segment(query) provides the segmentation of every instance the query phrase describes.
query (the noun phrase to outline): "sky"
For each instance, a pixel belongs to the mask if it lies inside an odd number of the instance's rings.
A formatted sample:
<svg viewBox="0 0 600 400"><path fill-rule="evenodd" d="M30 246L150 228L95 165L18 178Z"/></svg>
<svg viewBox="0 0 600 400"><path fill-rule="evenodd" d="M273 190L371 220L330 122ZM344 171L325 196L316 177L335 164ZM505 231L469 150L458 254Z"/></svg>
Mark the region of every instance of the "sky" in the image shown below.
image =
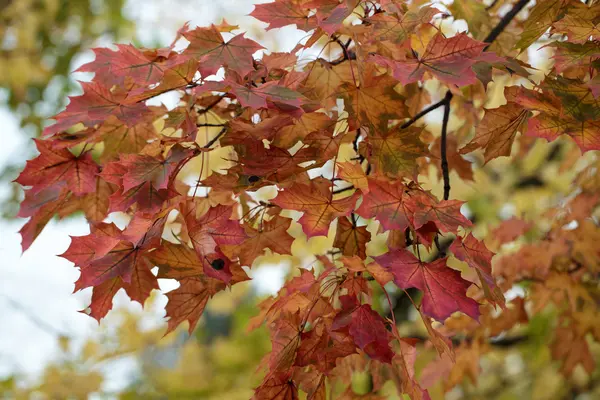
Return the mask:
<svg viewBox="0 0 600 400"><path fill-rule="evenodd" d="M0 220L0 316L0 378L16 373L33 378L37 377L48 362L57 357L59 350L56 338L60 335L66 335L79 344L99 330L97 322L79 311L85 308L90 301L91 289L73 294L73 284L80 273L70 262L57 256L67 249L70 242L69 235L78 236L87 234L89 230L83 217L74 217L59 221L51 221L26 253L21 254L19 230L26 220ZM247 16L259 1L247 0L194 1L186 0L129 0L125 10L137 23L137 34L141 43L150 46L156 43L169 44L176 32L188 20L191 26L204 26L212 22L219 23L224 15L228 22L251 32L246 35L252 37L271 50L291 49L304 33L289 27L272 31L267 36L255 37L256 28L267 26ZM21 132L16 118L6 109L0 108L0 170L18 157L24 164L27 154L23 150L29 139ZM259 272L261 281L269 283L260 289L268 292L276 291L283 279L282 269L268 268ZM115 306L141 310L139 304L130 302L125 293L121 292L115 297ZM93 59L93 53L87 50L82 56L77 58L72 66L72 70ZM158 322L165 312L156 312L152 317ZM157 304L158 308L167 302L163 295ZM120 380L113 380L113 384L120 386L127 383ZM73 74L74 79L85 80L85 76ZM9 188L0 186L0 197ZM107 390L115 390L119 387L108 387ZM111 373L118 374L118 368ZM101 45L109 45L104 40Z"/></svg>

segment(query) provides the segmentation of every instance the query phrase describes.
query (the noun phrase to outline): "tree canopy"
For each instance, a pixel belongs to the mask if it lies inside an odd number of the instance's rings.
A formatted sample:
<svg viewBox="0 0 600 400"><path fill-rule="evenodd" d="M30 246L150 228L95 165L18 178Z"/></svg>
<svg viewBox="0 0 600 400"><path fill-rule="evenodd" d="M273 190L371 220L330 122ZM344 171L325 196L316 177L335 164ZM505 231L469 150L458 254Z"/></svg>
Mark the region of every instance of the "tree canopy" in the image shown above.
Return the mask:
<svg viewBox="0 0 600 400"><path fill-rule="evenodd" d="M95 74L35 142L40 154L28 163L16 181L27 189L18 216L30 218L21 230L23 251L27 250L51 218L82 211L90 225L90 235L75 237L63 255L81 271L74 290L92 289L91 303L85 312L99 321L109 314L115 294L122 289L142 306L165 278L177 282L178 287L166 293L167 335L183 324L191 335L212 299L249 281L263 256L290 263L293 271L277 295L261 301L246 329L266 329L272 348L258 364L262 379L254 389L254 399L379 399L389 395L389 386L412 399L429 399L438 384L446 391L479 377L482 359L499 347L535 342L525 359L530 363L544 347L574 392L581 374L592 391L599 372L594 353L600 339L598 228L600 124L598 79L600 4L570 0L455 2L449 6L418 1L280 0L256 6L251 15L275 29L292 24L307 34L290 52L271 52L227 22L205 27L182 26L171 46L153 49L125 45L94 49L96 59L78 69ZM179 96L174 108L147 102L168 93ZM367 375L368 385L358 385L356 371ZM466 21L467 30L447 21Z"/></svg>

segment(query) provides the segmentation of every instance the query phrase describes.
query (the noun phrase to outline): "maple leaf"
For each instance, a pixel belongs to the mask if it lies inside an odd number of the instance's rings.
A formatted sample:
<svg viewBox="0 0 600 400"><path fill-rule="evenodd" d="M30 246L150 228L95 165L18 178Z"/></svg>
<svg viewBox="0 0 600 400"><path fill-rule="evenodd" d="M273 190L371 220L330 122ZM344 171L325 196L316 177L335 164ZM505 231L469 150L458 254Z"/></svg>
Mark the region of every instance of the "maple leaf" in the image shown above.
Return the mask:
<svg viewBox="0 0 600 400"><path fill-rule="evenodd" d="M203 265L194 250L186 245L172 243L164 240L159 247L153 251L149 253L148 257L153 264L159 268L158 274L158 278L178 279L203 275Z"/></svg>
<svg viewBox="0 0 600 400"><path fill-rule="evenodd" d="M486 30L490 22L488 13L486 9L486 5L475 0L466 0L459 2L453 2L449 9L456 20L461 19L466 21L469 26L469 31L473 33L477 37L480 32L482 27L486 27Z"/></svg>
<svg viewBox="0 0 600 400"><path fill-rule="evenodd" d="M297 350L295 365L302 366L316 365L320 372L327 373L334 368L338 359L356 353L356 346L351 336L343 332L332 331L331 326L332 320L326 319L323 324L319 324L313 329L307 332L301 333L301 343Z"/></svg>
<svg viewBox="0 0 600 400"><path fill-rule="evenodd" d="M390 41L397 44L404 42L415 30L419 25L430 22L433 16L439 13L439 10L431 7L422 7L415 10L411 10L401 13L376 13L367 19L373 26L373 41L381 42L382 41Z"/></svg>
<svg viewBox="0 0 600 400"><path fill-rule="evenodd" d="M596 364L593 357L586 339L582 336L578 336L576 330L571 327L562 325L556 328L556 336L551 348L553 359L562 360L561 372L566 376L571 375L578 364L581 364L584 369L589 373L594 371Z"/></svg>
<svg viewBox="0 0 600 400"><path fill-rule="evenodd" d="M418 400L430 400L429 393L420 386L416 381L414 375L414 364L416 360L416 350L415 346L408 343L404 340L400 340L400 352L394 356L393 365L399 372L398 373L399 377L401 377L398 384L401 387L397 388L403 393L406 393L410 395L411 399Z"/></svg>
<svg viewBox="0 0 600 400"><path fill-rule="evenodd" d="M236 147L237 152L246 156L242 168L243 174L257 176L269 180L277 182L281 182L305 170L297 164L311 161L315 159L317 153L314 148L303 148L293 154L287 150L274 146L265 147L263 141L252 140L248 140Z"/></svg>
<svg viewBox="0 0 600 400"><path fill-rule="evenodd" d="M377 130L369 134L366 140L367 148L367 156L375 172L388 175L392 177L411 176L414 174L416 167L416 159L428 155L427 146L421 141L419 136L422 129L410 127L406 129L397 128L393 129Z"/></svg>
<svg viewBox="0 0 600 400"><path fill-rule="evenodd" d="M450 247L450 251L460 260L465 262L472 268L476 270L481 282L486 298L495 304L498 304L503 307L504 305L504 296L497 286L495 280L492 275L492 265L491 261L494 253L489 250L482 241L477 240L470 232L464 239L457 237Z"/></svg>
<svg viewBox="0 0 600 400"><path fill-rule="evenodd" d="M256 390L252 400L299 400L298 389L291 378L286 373L281 373L277 374L270 374L266 376L264 381Z"/></svg>
<svg viewBox="0 0 600 400"><path fill-rule="evenodd" d="M390 67L395 78L405 85L422 80L424 73L428 72L443 82L460 86L465 86L473 83L477 80L472 68L482 53L487 44L473 39L462 33L447 39L439 33L431 39L422 55L404 58L400 60L391 60L385 57L378 55L373 56L373 60L378 63ZM405 47L411 45L407 40Z"/></svg>
<svg viewBox="0 0 600 400"><path fill-rule="evenodd" d="M569 3L562 0L550 0L547 1L536 3L530 12L528 17L525 22L523 31L519 36L519 40L514 47L523 50L532 44L543 34L550 28L553 22L561 18L564 12L566 4Z"/></svg>
<svg viewBox="0 0 600 400"><path fill-rule="evenodd" d="M416 288L423 291L422 312L442 322L455 312L460 311L477 320L480 315L477 302L465 295L471 283L461 278L460 272L448 267L444 258L428 263L421 261L406 249L396 249L374 259L377 263L386 268L394 275L394 281L401 289Z"/></svg>
<svg viewBox="0 0 600 400"><path fill-rule="evenodd" d="M25 198L21 204L18 216L22 218L31 217L22 227L19 232L22 238L21 246L24 253L29 248L53 216L61 211L68 203L70 197L68 192L63 188L50 187L39 192L39 193L28 189L25 193Z"/></svg>
<svg viewBox="0 0 600 400"><path fill-rule="evenodd" d="M115 188L99 176L96 176L94 180L95 184L95 190L82 196L71 196L63 206L60 211L59 216L69 215L76 211L83 211L87 219L92 222L101 222L108 216L110 196L115 192Z"/></svg>
<svg viewBox="0 0 600 400"><path fill-rule="evenodd" d="M317 151L313 158L318 162L310 167L312 167L323 164L337 155L342 144L349 142L350 137L342 133L335 135L331 132L324 131L312 132L304 138L303 142Z"/></svg>
<svg viewBox="0 0 600 400"><path fill-rule="evenodd" d="M329 229L331 222L337 217L349 215L352 211L357 198L356 194L340 199L334 200L331 190L331 184L328 180L321 178L317 178L310 181L310 185L302 184L296 184L278 193L278 196L271 202L281 207L303 212L304 214L298 222L301 224L304 232L309 238L315 236L326 235Z"/></svg>
<svg viewBox="0 0 600 400"><path fill-rule="evenodd" d="M414 229L418 229L429 222L433 222L442 232L447 232L456 233L459 227L469 227L473 224L461 214L460 209L465 202L457 200L446 200L438 201L430 195L424 192L413 192L413 194L407 197L405 201L407 208L413 216Z"/></svg>
<svg viewBox="0 0 600 400"><path fill-rule="evenodd" d="M232 265L231 260L223 254L219 247L223 245L235 245L241 243L248 237L238 221L229 219L232 213L232 207L220 205L215 207L211 207L207 212L198 218L197 214L199 210L197 204L191 203L184 204L183 212L186 224L191 241L199 259L203 264L205 274L211 277L221 280L227 284L233 278Z"/></svg>
<svg viewBox="0 0 600 400"><path fill-rule="evenodd" d="M65 110L54 117L56 123L44 129L44 136L50 136L80 123L88 127L96 125L111 116L114 116L129 126L134 126L143 121L143 119L151 115L150 109L144 103L134 102L127 98L125 92L113 92L101 84L96 82L80 82L84 92L81 96L70 97L70 101Z"/></svg>
<svg viewBox="0 0 600 400"><path fill-rule="evenodd" d="M134 246L130 243L126 241L120 241L102 257L94 260L92 262L81 265L81 275L76 286L79 289L91 286L99 285L112 278L119 277L126 283L130 283L135 270L146 268L150 269L151 266L144 254L144 250Z"/></svg>
<svg viewBox="0 0 600 400"><path fill-rule="evenodd" d="M249 15L261 21L268 23L266 30L278 28L294 24L297 29L307 32L317 27L316 17L313 15L309 16L311 8L303 7L305 0L284 0L282 1L276 1L271 3L254 5L254 10Z"/></svg>
<svg viewBox="0 0 600 400"><path fill-rule="evenodd" d="M152 140L158 138L158 134L152 124L148 123L142 123L131 127L121 122L115 117L111 116L101 125L97 129L94 133L96 140L103 141L104 145L104 149L101 156L102 161L118 159L119 155L124 154L134 154L139 152Z"/></svg>
<svg viewBox="0 0 600 400"><path fill-rule="evenodd" d="M478 148L485 148L485 163L489 162L493 158L510 155L513 142L517 132L521 131L529 113L525 108L515 103L509 103L494 109L486 109L483 120L477 125L476 134L472 141L459 151L463 154L468 153Z"/></svg>
<svg viewBox="0 0 600 400"><path fill-rule="evenodd" d="M455 359L455 356L451 341L441 333L433 327L431 318L423 314L424 313L419 309L419 314L423 323L425 326L429 336L429 340L433 345L441 359L445 356L449 357L454 363Z"/></svg>
<svg viewBox="0 0 600 400"><path fill-rule="evenodd" d="M541 137L551 141L562 135L570 135L583 152L600 148L600 137L598 129L600 125L600 102L594 98L589 87L576 80L559 77L555 79L545 80L543 86L544 94L522 88L508 88L505 92L507 100L516 102L526 108L537 110L540 114L528 119L527 136Z"/></svg>
<svg viewBox="0 0 600 400"><path fill-rule="evenodd" d="M265 249L269 248L272 252L280 254L291 254L291 246L294 240L294 238L286 232L289 228L292 220L287 218L277 217L271 220L263 222L258 229L245 226L246 235L249 237L238 245L225 245L221 246L222 251L230 258L239 258L241 265L252 266L255 259L263 255Z"/></svg>
<svg viewBox="0 0 600 400"><path fill-rule="evenodd" d="M97 164L93 161L89 152L87 152L77 157L69 151L65 149L53 150L51 142L40 140L35 140L36 146L40 154L37 158L27 161L27 165L15 181L24 186L32 186L33 193L38 192L42 189L48 188L54 186L59 187L63 185L75 194L80 195L93 192L95 188L95 176L99 169Z"/></svg>
<svg viewBox="0 0 600 400"><path fill-rule="evenodd" d="M350 15L360 2L360 0L345 0L339 3L335 2L330 2L336 6L332 8L328 5L321 5L317 10L317 18L319 27L324 31L331 35L342 26L343 21Z"/></svg>
<svg viewBox="0 0 600 400"><path fill-rule="evenodd" d="M95 72L94 80L113 85L122 85L125 81L125 77L130 77L137 83L141 85L146 85L154 83L160 80L164 74L164 70L168 67L164 61L145 54L132 45L117 44L117 51L104 48L98 48L92 49L95 54L95 60L78 68L75 72Z"/></svg>
<svg viewBox="0 0 600 400"><path fill-rule="evenodd" d="M321 59L317 59L313 64L308 66L308 74L304 83L304 87L303 94L309 98L320 102L324 108L328 109L335 106L337 98L340 97L340 87L346 82L352 82L354 75L353 67L348 63L344 63L336 65Z"/></svg>
<svg viewBox="0 0 600 400"><path fill-rule="evenodd" d="M184 88L188 86L195 86L194 78L198 68L198 61L188 56L181 55L177 55L172 63L170 63L158 85L143 86L130 90L126 98L130 103L143 101L175 89Z"/></svg>
<svg viewBox="0 0 600 400"><path fill-rule="evenodd" d="M589 6L583 3L571 2L566 13L561 19L552 24L553 30L554 31L566 34L569 41L573 43L579 43L583 44L591 38L592 40L597 39L600 35L600 22L597 20L600 13L600 7L596 4Z"/></svg>
<svg viewBox="0 0 600 400"><path fill-rule="evenodd" d="M105 317L112 308L113 304L113 299L119 290L123 288L123 284L121 278L115 277L99 285L93 287L92 291L91 304L88 306L89 312L81 311L88 314L98 321Z"/></svg>
<svg viewBox="0 0 600 400"><path fill-rule="evenodd" d="M123 190L127 191L133 188L141 185L145 182L151 183L154 188L158 190L167 188L171 174L175 171L180 162L190 156L191 152L177 145L172 148L167 156L163 158L147 155L142 155L134 154L121 156L119 163L126 172L122 176L122 182Z"/></svg>
<svg viewBox="0 0 600 400"><path fill-rule="evenodd" d="M376 263L372 263L365 265L362 259L358 256L354 256L350 257L342 257L341 261L342 261L345 267L351 272L367 272L382 286L384 286L391 281L392 281L393 277L391 274Z"/></svg>
<svg viewBox="0 0 600 400"><path fill-rule="evenodd" d="M358 163L345 162L341 162L337 164L338 168L338 176L342 179L348 182L357 189L361 190L362 193L365 194L369 192L368 180L365 171L363 171L362 166Z"/></svg>
<svg viewBox="0 0 600 400"><path fill-rule="evenodd" d="M355 212L363 218L373 218L377 219L385 230L390 230L394 229L403 230L412 225L409 215L405 206L405 186L399 183L392 184L391 181L383 177L368 177L369 189L369 193L364 195L361 205Z"/></svg>
<svg viewBox="0 0 600 400"><path fill-rule="evenodd" d="M320 112L304 113L300 118L295 121L293 125L282 127L272 142L276 146L284 148L289 148L296 144L298 141L302 140L311 133L321 131L329 131L334 128L337 122L336 120L331 118L326 114Z"/></svg>
<svg viewBox="0 0 600 400"><path fill-rule="evenodd" d="M236 96L241 105L245 107L251 107L255 109L262 109L271 108L286 112L293 116L299 118L304 112L301 106L307 103L307 100L299 93L284 86L279 85L275 82L271 81L264 84L258 87L247 86L243 86L236 83L229 83L232 87L232 91Z"/></svg>
<svg viewBox="0 0 600 400"><path fill-rule="evenodd" d="M77 265L86 265L93 261L103 257L120 242L119 236L121 232L114 224L99 223L91 226L90 235L71 237L71 243L68 249L60 256L72 262Z"/></svg>
<svg viewBox="0 0 600 400"><path fill-rule="evenodd" d="M339 248L344 256L350 256L357 255L364 259L366 256L366 244L371 240L371 234L367 230L366 226L355 226L357 225L346 218L338 218L336 234L333 245L334 247Z"/></svg>
<svg viewBox="0 0 600 400"><path fill-rule="evenodd" d="M168 319L167 334L171 332L181 323L185 321L189 322L188 332L191 335L200 318L209 299L217 293L225 288L225 285L219 280L207 277L199 276L197 277L188 277L180 280L180 286L176 289L171 291L166 294L168 301L166 307L166 311Z"/></svg>
<svg viewBox="0 0 600 400"><path fill-rule="evenodd" d="M513 218L501 222L499 226L494 229L491 236L501 244L511 242L515 240L529 230L533 225L532 223L513 217Z"/></svg>
<svg viewBox="0 0 600 400"><path fill-rule="evenodd" d="M384 322L379 314L372 310L370 306L366 304L360 305L355 297L345 296L341 296L342 310L336 317L332 326L333 331L347 328L356 345L372 358L386 363L390 363L393 357L393 353L389 345L390 333L386 328Z"/></svg>
<svg viewBox="0 0 600 400"><path fill-rule="evenodd" d="M285 127L293 124L294 120L291 116L283 114L276 114L275 116L263 119L259 122L255 124L240 118L230 121L228 131L220 141L223 146L255 140L267 140L272 141L280 130Z"/></svg>
<svg viewBox="0 0 600 400"><path fill-rule="evenodd" d="M222 35L214 25L209 28L197 28L182 34L190 43L183 54L192 56L200 62L200 71L203 77L214 74L221 66L225 66L243 76L254 70L252 54L264 47L250 39L245 38L243 34L237 35L227 42L224 41Z"/></svg>
<svg viewBox="0 0 600 400"><path fill-rule="evenodd" d="M555 54L552 58L555 60L554 68L557 73L562 73L569 68L581 66L583 67L590 66L594 60L600 57L600 50L596 44L590 41L583 44L578 44L567 42L556 42L552 43L552 46L555 50Z"/></svg>
<svg viewBox="0 0 600 400"><path fill-rule="evenodd" d="M380 122L390 119L399 119L407 115L407 108L401 95L394 90L398 82L388 75L373 76L374 71L367 70L365 80L358 85L355 83L346 83L341 87L340 92L346 103L352 118L357 120L360 124L369 125L376 127L380 125Z"/></svg>
<svg viewBox="0 0 600 400"><path fill-rule="evenodd" d="M271 334L272 349L269 360L269 366L272 371L284 371L290 368L294 363L296 356L296 352L301 341L301 320L298 312L293 314L283 314L273 322L269 327Z"/></svg>

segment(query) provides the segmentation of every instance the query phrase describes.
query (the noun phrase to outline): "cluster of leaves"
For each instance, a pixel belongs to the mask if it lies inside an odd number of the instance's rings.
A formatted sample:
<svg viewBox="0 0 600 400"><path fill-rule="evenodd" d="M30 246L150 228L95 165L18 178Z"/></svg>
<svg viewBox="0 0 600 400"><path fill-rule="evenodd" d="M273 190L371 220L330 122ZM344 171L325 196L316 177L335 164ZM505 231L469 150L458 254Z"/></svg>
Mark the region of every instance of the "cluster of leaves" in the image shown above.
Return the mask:
<svg viewBox="0 0 600 400"><path fill-rule="evenodd" d="M600 148L597 79L599 6L564 0L538 1L525 22L512 21L529 1L519 0L502 18L475 1L450 7L456 19L474 15L473 32L445 35L440 24L449 15L432 6L393 1L281 0L257 6L252 15L274 28L293 24L310 34L290 52L262 54L262 46L226 23L192 29L185 25L169 48L141 49L122 44L116 50L96 49L96 60L80 68L96 75L45 130L45 139L36 141L40 155L29 163L16 181L28 188L19 215L30 218L21 231L25 251L52 217L83 211L90 223L90 235L75 238L63 256L82 270L75 290L92 287L92 302L87 312L99 321L111 309L113 296L121 289L141 305L158 286L158 278L178 280L179 288L167 293L168 333L187 320L191 333L212 296L248 279L247 270L266 251L289 255L297 238L289 234L296 218L306 238L335 234L333 249L284 285L277 297L266 300L251 327L267 324L273 348L263 365L268 372L255 393L255 399L296 399L300 389L311 399L326 399L326 386L347 381L345 364L365 361L373 380L372 395L388 380L413 399L428 398L427 385L415 377L416 339L400 335L395 319L382 317L373 301L373 291L395 286L407 294L427 329L429 342L440 354L437 364L458 362L453 372L473 366L461 361L448 337L466 335L465 345L482 353L487 340L528 319L522 298L506 304L503 293L522 280L538 279L531 302L539 307L570 300L557 329L557 341L571 343L552 352L568 375L580 363L590 372L595 365L586 343L588 332L598 341L600 334L589 315L597 316L596 298L587 292L584 280L597 271L600 256L588 237L598 238L598 225L589 218L598 203L598 185L585 169L580 184L588 188L566 205L553 208L552 224L541 242L520 248L514 257L520 260L529 253L531 267L522 272L518 262L505 257L492 275L492 251L471 232L472 222L460 212L464 202L450 199L450 171L472 180L471 164L460 155L483 150L484 163L509 154L520 131L521 147L537 136L550 140L569 135L583 152ZM549 30L549 35L567 39L551 44L556 52L554 67L538 85L531 82L532 67L516 57ZM488 84L519 79L520 85L504 87L505 106L483 110ZM438 107L444 109L440 138L415 123ZM421 184L431 166L439 171L444 181L442 199ZM175 108L148 105L146 101L172 91L181 97ZM386 233L389 251L377 256L369 250L372 234ZM226 159L227 166L216 172L203 167L211 155ZM111 212L127 216L130 222L122 229L105 221ZM448 133L451 113L465 122L451 137ZM190 184L186 170L198 161L203 166ZM482 40L477 40L491 19L496 23ZM508 243L520 236L504 234ZM188 47L175 51L185 38ZM563 229L575 220L577 229ZM421 302L408 294L422 293ZM553 265L561 259L562 273ZM449 266L462 262L462 271ZM353 397L349 385L343 395Z"/></svg>
<svg viewBox="0 0 600 400"><path fill-rule="evenodd" d="M132 23L122 12L125 0L105 0L99 3L92 0L82 0L75 2L56 0L24 0L19 2L7 1L0 2L0 36L2 40L0 47L0 86L3 90L2 105L9 108L17 118L28 136L38 136L46 122L47 117L60 111L64 106L67 95L77 89L77 83L69 78L73 61L100 39L118 40L131 36ZM12 194L4 193L0 211L2 217L14 218L21 198L21 192L18 185L11 185ZM21 163L9 161L0 171L0 182L5 185L15 178L22 167ZM30 145L25 149L28 157L34 154L34 147Z"/></svg>

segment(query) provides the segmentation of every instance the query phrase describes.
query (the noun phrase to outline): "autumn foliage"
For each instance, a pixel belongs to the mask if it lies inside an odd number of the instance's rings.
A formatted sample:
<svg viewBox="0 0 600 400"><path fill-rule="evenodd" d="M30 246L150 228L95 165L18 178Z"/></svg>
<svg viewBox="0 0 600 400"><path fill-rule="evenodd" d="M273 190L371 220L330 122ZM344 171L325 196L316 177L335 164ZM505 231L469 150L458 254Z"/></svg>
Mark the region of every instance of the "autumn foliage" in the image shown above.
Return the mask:
<svg viewBox="0 0 600 400"><path fill-rule="evenodd" d="M472 229L464 201L452 199L450 174L468 182L473 179L472 165L481 166L518 148L522 153L540 137L549 141L570 137L579 149L577 160L600 148L600 43L600 4L589 5L575 0L516 1L500 13L496 5L486 8L476 0L456 2L448 9L400 1L279 0L256 6L251 15L274 29L293 24L308 34L291 52L271 53L227 23L198 28L182 27L171 47L141 50L130 45L95 50L95 59L78 70L95 73L92 82L82 82L83 95L75 96L36 142L40 155L29 162L16 181L27 188L19 216L30 218L21 231L26 251L51 218L83 211L90 225L90 235L74 238L64 256L81 270L75 289L93 288L88 314L99 321L111 310L113 296L121 289L142 305L163 278L179 281L179 287L167 293L168 333L186 321L191 333L212 296L250 278L247 273L256 259L268 252L287 255L298 238L290 234L292 224L300 223L303 239L334 234L333 250L317 256L310 269L297 270L276 297L264 301L250 328L266 323L273 347L264 361L265 379L256 390L255 399L297 399L300 389L312 399L327 399L327 388L337 382L348 383L343 371L346 363L364 363L373 377L373 393L389 379L413 399L428 399L427 385L415 376L414 365L422 339L402 336L392 313L383 317L373 299L392 285L406 292L430 335L425 339L440 355L429 367L440 377L457 363L448 381L448 389L473 366L462 355L482 355L491 339L523 322L552 301L561 311L554 341L569 345L553 347L552 355L563 363L562 371L568 376L578 364L590 372L596 367L588 348L588 339L599 340L597 296L587 289L600 267L598 223L590 218L600 199L593 165L579 172L575 194L546 213L549 221L541 239L493 261L494 254ZM541 79L534 79L535 69L520 56L544 34L555 52L553 70ZM528 230L527 222L507 219L491 236L495 247L514 241ZM527 297L505 301L504 293L523 280L532 283ZM441 27L450 16L467 21L469 32L448 34ZM421 183L432 167L442 179L439 198ZM148 99L175 92L180 100L174 108L147 104ZM368 247L375 234L387 234L388 252L374 255ZM491 91L503 91L505 104L495 108L483 108ZM424 126L422 117L440 111L441 129ZM204 167L209 156L225 159L227 167L212 171ZM124 228L105 221L110 212L129 217ZM187 166L199 162L202 166L190 182ZM463 122L450 132L450 117ZM354 396L349 385L344 398Z"/></svg>

